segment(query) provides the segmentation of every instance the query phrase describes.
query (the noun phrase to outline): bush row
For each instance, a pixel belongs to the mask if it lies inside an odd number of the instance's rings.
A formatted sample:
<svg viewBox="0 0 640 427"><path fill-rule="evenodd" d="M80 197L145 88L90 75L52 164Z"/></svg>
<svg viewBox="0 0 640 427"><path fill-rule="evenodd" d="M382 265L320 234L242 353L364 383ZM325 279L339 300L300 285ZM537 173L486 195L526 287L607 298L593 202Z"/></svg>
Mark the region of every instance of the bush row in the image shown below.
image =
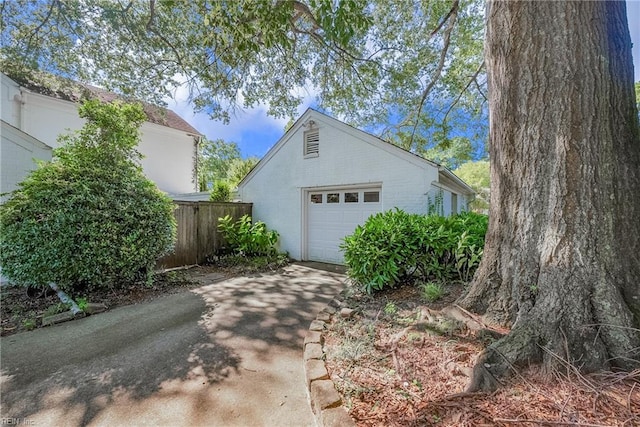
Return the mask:
<svg viewBox="0 0 640 427"><path fill-rule="evenodd" d="M412 214L397 209L372 215L363 225L357 227L353 234L346 237L341 245L350 278L357 283L368 293L411 280L457 280L468 281L473 276L482 255L488 220L486 216L474 213L464 213L449 217Z"/></svg>

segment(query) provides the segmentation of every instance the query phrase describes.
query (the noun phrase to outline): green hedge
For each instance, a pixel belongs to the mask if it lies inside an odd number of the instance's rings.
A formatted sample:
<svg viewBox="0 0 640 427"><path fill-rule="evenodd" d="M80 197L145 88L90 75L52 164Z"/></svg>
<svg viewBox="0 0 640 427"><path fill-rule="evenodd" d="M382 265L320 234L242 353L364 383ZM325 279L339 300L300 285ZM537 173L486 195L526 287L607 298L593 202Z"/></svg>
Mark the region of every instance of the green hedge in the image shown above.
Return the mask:
<svg viewBox="0 0 640 427"><path fill-rule="evenodd" d="M468 281L473 275L482 255L488 220L486 216L473 213L464 213L449 217L409 214L401 210L397 209L372 215L364 225L357 227L353 234L344 238L341 248L344 252L349 277L368 293L388 287L392 287L402 282L416 279L425 280L457 280Z"/></svg>
<svg viewBox="0 0 640 427"><path fill-rule="evenodd" d="M136 281L148 281L157 258L172 251L176 228L172 201L144 176L138 163L140 156L135 149L139 140L138 129L145 118L140 105L102 104L96 101L88 101L80 109L80 115L88 120L81 132L61 138L62 146L54 151L54 160L43 165L29 175L0 207L0 264L4 275L17 284L27 286L45 286L52 281L65 290L80 287L114 287Z"/></svg>

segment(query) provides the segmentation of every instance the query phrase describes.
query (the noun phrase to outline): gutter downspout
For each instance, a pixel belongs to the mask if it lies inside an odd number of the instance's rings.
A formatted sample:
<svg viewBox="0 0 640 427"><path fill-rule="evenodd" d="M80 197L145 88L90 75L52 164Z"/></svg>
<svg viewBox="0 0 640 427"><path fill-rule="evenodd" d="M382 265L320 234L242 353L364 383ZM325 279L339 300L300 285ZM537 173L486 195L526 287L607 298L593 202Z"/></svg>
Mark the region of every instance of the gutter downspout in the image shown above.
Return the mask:
<svg viewBox="0 0 640 427"><path fill-rule="evenodd" d="M18 127L21 131L26 133L25 129L26 121L26 93L21 86L19 89L19 94L14 94L13 100L19 104L18 109Z"/></svg>
<svg viewBox="0 0 640 427"><path fill-rule="evenodd" d="M194 149L195 153L194 158L194 192L200 192L199 171L199 147L202 141L202 135L194 135Z"/></svg>

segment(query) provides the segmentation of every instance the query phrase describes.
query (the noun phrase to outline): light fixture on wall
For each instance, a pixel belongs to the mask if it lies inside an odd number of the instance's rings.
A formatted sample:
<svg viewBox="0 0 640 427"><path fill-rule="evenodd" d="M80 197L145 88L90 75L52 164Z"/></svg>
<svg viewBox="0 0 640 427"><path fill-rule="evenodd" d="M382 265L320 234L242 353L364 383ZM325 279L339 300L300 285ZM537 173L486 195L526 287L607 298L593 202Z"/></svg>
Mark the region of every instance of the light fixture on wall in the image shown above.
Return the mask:
<svg viewBox="0 0 640 427"><path fill-rule="evenodd" d="M316 123L313 119L309 120L303 124L303 127L310 129L313 129L316 125Z"/></svg>

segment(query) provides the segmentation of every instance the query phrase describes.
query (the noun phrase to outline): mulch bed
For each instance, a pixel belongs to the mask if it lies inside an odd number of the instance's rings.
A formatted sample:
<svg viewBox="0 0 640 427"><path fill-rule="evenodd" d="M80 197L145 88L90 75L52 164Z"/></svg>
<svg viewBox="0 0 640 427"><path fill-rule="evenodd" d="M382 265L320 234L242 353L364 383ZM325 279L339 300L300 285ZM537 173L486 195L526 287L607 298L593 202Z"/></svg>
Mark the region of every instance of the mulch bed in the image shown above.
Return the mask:
<svg viewBox="0 0 640 427"><path fill-rule="evenodd" d="M420 312L425 309L437 310L454 302L464 288L460 285L452 286L448 295L436 304L427 304L415 287L407 285L401 288L382 292L372 298L349 288L344 301L359 314L349 319L335 318L325 336L325 347L327 368L350 414L359 426L636 426L640 426L640 370L630 373L606 373L584 376L568 365L566 371L545 375L534 367L517 373L495 393L464 393L475 359L492 338L476 336L462 324L456 322L435 324L421 321Z"/></svg>

